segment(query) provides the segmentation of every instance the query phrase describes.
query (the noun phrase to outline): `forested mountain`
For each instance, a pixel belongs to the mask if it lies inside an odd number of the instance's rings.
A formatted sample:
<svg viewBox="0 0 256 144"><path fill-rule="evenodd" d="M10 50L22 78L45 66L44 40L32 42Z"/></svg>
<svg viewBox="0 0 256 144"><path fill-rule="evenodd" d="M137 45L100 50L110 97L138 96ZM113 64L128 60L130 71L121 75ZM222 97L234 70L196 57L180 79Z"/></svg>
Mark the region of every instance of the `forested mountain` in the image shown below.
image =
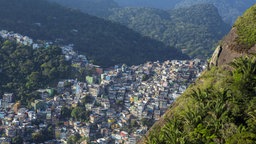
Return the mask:
<svg viewBox="0 0 256 144"><path fill-rule="evenodd" d="M248 8L256 2L255 0L248 0L244 1L234 0L235 1L229 0L156 0L104 0L95 0L97 1L91 0L48 0L50 1L54 1L59 3L65 6L79 9L90 14L98 16L104 16L108 14L109 12L108 10L112 8L116 8L118 4L122 7L127 7L146 8L144 7L151 8L155 8L167 10L170 10L174 8L189 7L193 5L202 4L212 4L217 7L219 12L222 17L222 18L227 24L232 25L237 18L239 16Z"/></svg>
<svg viewBox="0 0 256 144"><path fill-rule="evenodd" d="M212 53L212 49L219 40L229 31L230 27L222 21L221 17L219 16L218 11L213 5L209 4L199 4L201 5L196 5L186 8L181 8L167 11L158 9L150 8L139 8L141 7L134 8L130 7L122 8L110 8L106 10L105 15L95 15L109 20L120 23L136 31L145 36L148 36L152 38L162 42L169 46L184 50L184 52L192 57L204 58L208 58L210 53ZM64 3L72 3L72 0L67 0L63 1L53 0L65 6L79 9L84 12L88 11L85 6L87 2L90 6L89 0L82 3L77 1L69 6ZM136 3L155 3L152 1L140 1L140 0ZM121 1L129 3L133 1ZM95 5L96 10L98 5ZM89 14L95 14L90 12L89 12ZM170 3L168 0L166 3ZM84 5L84 8L81 7Z"/></svg>
<svg viewBox="0 0 256 144"><path fill-rule="evenodd" d="M123 24L146 36L150 37L163 42L167 45L184 50L185 53L190 55L191 57L206 58L212 53L212 49L219 40L229 31L230 27L222 21L221 17L219 16L218 11L213 5L207 4L203 4L199 5L195 5L188 8L184 8L167 11L157 9L147 8L126 8L112 9L112 13L107 19Z"/></svg>
<svg viewBox="0 0 256 144"><path fill-rule="evenodd" d="M100 17L104 17L108 15L110 15L109 14L108 10L114 8L118 8L119 6L115 1L111 0L49 0L47 1L58 3L66 7L68 7L81 10L83 12L87 13L91 15L99 16Z"/></svg>
<svg viewBox="0 0 256 144"><path fill-rule="evenodd" d="M205 58L208 57L214 44L225 35L229 28L225 23L232 25L237 17L242 14L242 12L256 2L255 0L244 1L234 0L236 1L226 0L184 0L180 1L162 0L158 1L148 0L115 0L120 6L124 6L127 8L117 8L106 5L108 8L103 8L105 11L104 15L102 14L97 14L98 5L103 2L99 1L94 7L89 0L82 2L67 0L63 1L57 0L52 0L68 7L76 8L82 11L117 22L119 22L140 33L145 36L148 36L152 38L163 42L167 45L182 49L188 54L193 57ZM152 8L171 9L174 7L177 9L167 11L154 9ZM95 8L95 14L91 8L85 7L88 5ZM219 12L224 22L223 23L218 14ZM208 4L213 4L217 9L214 8ZM197 24L198 20L205 23ZM110 4L114 4L111 0ZM66 3L70 3L70 5L64 4ZM148 8L141 8L143 7L150 7Z"/></svg>
<svg viewBox="0 0 256 144"><path fill-rule="evenodd" d="M256 140L256 94L255 90L256 86L256 39L255 34L256 24L256 5L247 10L243 16L238 19L230 32L222 41L214 53L209 67L194 84L189 87L183 95L178 98L166 113L151 129L148 133L147 138L140 142L153 144L178 143L178 144L187 143L193 144L204 143L250 144L254 144Z"/></svg>
<svg viewBox="0 0 256 144"><path fill-rule="evenodd" d="M189 7L193 5L200 4L214 4L218 9L224 21L229 24L232 25L238 16L239 16L248 8L256 2L255 0L248 0L244 1L238 0L156 0L158 1L152 0L115 0L119 5L127 7L146 7L164 9L170 9L184 7Z"/></svg>
<svg viewBox="0 0 256 144"><path fill-rule="evenodd" d="M144 37L128 28L119 24L111 22L91 16L75 10L62 7L56 4L52 4L43 0L0 0L0 29L4 29L10 31L12 31L37 39L52 41L58 40L61 43L69 44L73 43L77 51L81 52L87 56L97 64L104 66L111 66L115 64L124 63L131 65L132 64L139 64L148 61L188 58L188 57L184 55L178 50L166 46L160 42L151 39L147 37Z"/></svg>
<svg viewBox="0 0 256 144"><path fill-rule="evenodd" d="M206 3L209 4L214 4L218 9L220 14L225 22L231 25L232 25L237 18L239 16L247 9L251 6L256 3L256 0L248 0L244 1L238 0L181 0L178 4L177 2L176 8L192 6L191 5Z"/></svg>

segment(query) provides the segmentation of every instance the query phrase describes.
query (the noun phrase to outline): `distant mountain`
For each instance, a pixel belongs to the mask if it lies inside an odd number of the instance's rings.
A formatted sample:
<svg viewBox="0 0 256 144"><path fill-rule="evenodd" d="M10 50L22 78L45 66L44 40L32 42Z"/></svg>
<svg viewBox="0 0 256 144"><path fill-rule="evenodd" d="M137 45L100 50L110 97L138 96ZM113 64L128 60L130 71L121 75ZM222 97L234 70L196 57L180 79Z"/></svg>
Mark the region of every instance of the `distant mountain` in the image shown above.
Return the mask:
<svg viewBox="0 0 256 144"><path fill-rule="evenodd" d="M169 109L159 121L155 123L148 133L146 138L139 143L161 144L174 143L181 144L179 143L199 144L211 143L242 144L254 144L256 141L256 99L255 95L256 79L256 24L256 5L254 5L244 13L244 15L238 19L229 34L225 37L216 50L213 55L212 60L215 59L217 62L206 70L202 74L195 83L188 88L172 105Z"/></svg>
<svg viewBox="0 0 256 144"><path fill-rule="evenodd" d="M193 5L200 4L214 4L218 9L220 14L225 22L231 25L233 25L234 22L237 18L239 16L247 9L256 2L256 0L248 0L244 1L240 0L115 0L120 6L129 7L147 7L151 8L168 9L178 8L185 7L189 7Z"/></svg>
<svg viewBox="0 0 256 144"><path fill-rule="evenodd" d="M167 9L171 9L181 0L115 0L120 6L127 7L147 7L152 8Z"/></svg>
<svg viewBox="0 0 256 144"><path fill-rule="evenodd" d="M239 16L248 8L255 3L256 3L256 0L248 0L244 1L240 0L48 0L50 1L54 1L68 7L80 9L82 11L96 16L100 16L100 17L108 15L109 11L108 10L112 8L123 7L144 8L155 8L159 9L168 10L176 8L189 7L193 5L200 4L212 4L217 7L219 12L223 19L227 24L232 25L237 18Z"/></svg>
<svg viewBox="0 0 256 144"><path fill-rule="evenodd" d="M48 1L57 3L63 5L63 6L72 8L81 10L83 12L87 13L91 15L103 17L109 14L108 11L109 9L113 8L117 8L120 6L113 0L48 0Z"/></svg>
<svg viewBox="0 0 256 144"><path fill-rule="evenodd" d="M92 14L112 21L120 23L140 33L145 36L148 36L152 38L162 42L169 46L184 50L184 52L192 57L204 58L208 58L210 54L211 54L216 43L230 30L230 26L224 23L218 13L218 11L213 5L209 4L203 4L195 5L190 7L171 10L166 11L160 9L135 7L115 8L110 8L106 9L104 16L100 14L98 15L87 10L91 10L86 8L88 2L89 6L92 0L80 1L78 0L74 2L74 4L72 0L50 0L55 1L67 7L76 8L86 13ZM155 3L157 1L149 1L138 0L136 3L147 4L151 3ZM120 0L120 2L134 3L136 1L130 1ZM93 6L97 12L98 5ZM170 4L170 1L166 0L167 5ZM64 4L69 2L71 5ZM163 0L158 3L164 2ZM96 1L102 3L104 2Z"/></svg>
<svg viewBox="0 0 256 144"><path fill-rule="evenodd" d="M238 16L242 15L243 12L251 6L256 3L256 0L248 0L244 1L240 0L181 0L180 2L176 4L176 8L184 7L188 7L192 5L199 4L207 3L208 4L214 4L218 9L220 14L225 22L231 25L233 25L234 21L236 20Z"/></svg>
<svg viewBox="0 0 256 144"><path fill-rule="evenodd" d="M112 9L111 14L107 19L123 24L136 31L142 34L163 42L167 45L184 50L184 52L192 57L206 58L212 53L212 49L219 40L230 30L230 26L224 23L218 13L217 8L210 4L202 4L200 5L195 5L187 8L183 8L167 11L157 9L147 8L124 8Z"/></svg>
<svg viewBox="0 0 256 144"><path fill-rule="evenodd" d="M88 15L72 9L68 9L55 4L51 4L43 0L0 0L0 29L5 29L9 31L13 31L37 39L48 40L53 41L57 40L62 43L66 44L73 43L76 49L77 50L85 54L97 64L104 66L110 66L115 64L124 63L131 65L134 64L139 64L147 61L151 61L173 59L181 59L188 58L187 56L182 54L179 50L172 48L166 46L160 42L151 39L147 37L143 37L139 34L119 24L111 22Z"/></svg>

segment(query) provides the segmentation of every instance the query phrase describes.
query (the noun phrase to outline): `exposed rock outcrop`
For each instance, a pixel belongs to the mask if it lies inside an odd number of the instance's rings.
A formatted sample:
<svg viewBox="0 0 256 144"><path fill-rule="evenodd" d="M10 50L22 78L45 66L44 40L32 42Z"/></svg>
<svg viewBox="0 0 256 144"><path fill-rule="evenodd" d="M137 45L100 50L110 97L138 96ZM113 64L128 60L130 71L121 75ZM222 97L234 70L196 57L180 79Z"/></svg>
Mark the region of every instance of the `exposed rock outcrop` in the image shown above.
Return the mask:
<svg viewBox="0 0 256 144"><path fill-rule="evenodd" d="M225 36L221 43L221 48L219 45L216 49L212 57L210 62L210 66L221 66L227 64L231 62L236 58L240 57L244 55L256 54L256 45L246 51L239 50L241 49L241 45L239 45L237 41L238 37L237 31L235 27L233 27L227 36Z"/></svg>
<svg viewBox="0 0 256 144"><path fill-rule="evenodd" d="M218 64L218 61L220 54L222 50L222 47L220 46L218 46L215 50L212 56L210 63L210 67L215 66L219 65Z"/></svg>

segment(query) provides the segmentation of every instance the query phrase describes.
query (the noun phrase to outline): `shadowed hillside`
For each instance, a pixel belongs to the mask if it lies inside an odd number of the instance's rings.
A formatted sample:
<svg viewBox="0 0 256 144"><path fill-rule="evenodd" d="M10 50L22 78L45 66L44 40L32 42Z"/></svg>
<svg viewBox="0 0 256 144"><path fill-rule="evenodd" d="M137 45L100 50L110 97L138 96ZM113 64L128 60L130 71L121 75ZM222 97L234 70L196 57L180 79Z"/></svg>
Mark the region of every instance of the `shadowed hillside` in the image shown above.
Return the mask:
<svg viewBox="0 0 256 144"><path fill-rule="evenodd" d="M17 32L31 37L37 39L55 41L57 38L60 43L67 43L65 44L73 43L76 49L86 55L97 64L104 66L111 66L115 64L124 63L131 65L134 64L139 64L148 61L175 59L181 59L188 58L179 51L173 48L168 47L163 44L162 43L143 36L119 24L111 22L85 14L76 10L68 9L55 4L51 4L43 0L0 0L0 29Z"/></svg>

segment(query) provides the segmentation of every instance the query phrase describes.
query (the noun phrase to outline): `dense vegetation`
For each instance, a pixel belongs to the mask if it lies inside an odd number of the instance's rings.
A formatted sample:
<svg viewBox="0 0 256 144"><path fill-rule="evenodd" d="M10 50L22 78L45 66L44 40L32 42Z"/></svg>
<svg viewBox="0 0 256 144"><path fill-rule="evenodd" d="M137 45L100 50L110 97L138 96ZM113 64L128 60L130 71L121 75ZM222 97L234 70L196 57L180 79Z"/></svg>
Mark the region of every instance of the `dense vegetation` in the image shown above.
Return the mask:
<svg viewBox="0 0 256 144"><path fill-rule="evenodd" d="M247 47L244 48L249 48L253 46L256 42L256 5L255 5L249 9L245 12L243 16L239 17L235 24L235 26L237 29L237 30L239 37L238 42Z"/></svg>
<svg viewBox="0 0 256 144"><path fill-rule="evenodd" d="M122 8L115 8L111 7L102 9L106 11L104 16L99 14L95 16L103 17L108 20L120 23L138 32L144 36L147 36L162 42L169 46L184 50L185 53L190 55L191 57L206 58L212 53L212 49L219 40L227 33L230 28L231 27L224 23L218 13L218 10L212 5L204 4L192 6L188 8L184 8L166 11L164 10L149 8L134 8L130 7ZM91 4L90 0L81 2L77 1L74 4L72 0L59 1L55 0L56 2L61 4L67 7L74 8L78 9L84 12L95 15L95 13L90 12L89 13L90 9L85 7ZM156 2L150 1L137 1L137 3L154 3ZM93 6L96 10L94 11L97 12L98 5L97 4ZM129 3L133 1L131 1L123 1ZM67 3L72 3L71 5L67 5ZM97 1L98 2L103 4L103 2Z"/></svg>
<svg viewBox="0 0 256 144"><path fill-rule="evenodd" d="M144 35L161 41L170 46L184 50L184 52L192 57L206 58L212 53L212 49L219 40L229 31L230 27L222 21L221 17L219 16L218 11L213 5L204 4L192 6L188 8L184 8L173 10L167 11L149 8L126 8L112 9L112 13L107 19L117 22L119 22L137 31Z"/></svg>
<svg viewBox="0 0 256 144"><path fill-rule="evenodd" d="M206 143L227 143L231 144L244 143L248 144L256 142L256 99L255 95L256 81L256 57L243 57L236 60L230 65L233 69L232 73L219 68L215 67L210 70L205 72L195 85L190 87L175 103L165 117L167 121L160 131L156 133L153 129L149 135L147 143L157 143L155 144L164 143L187 143L191 144Z"/></svg>
<svg viewBox="0 0 256 144"><path fill-rule="evenodd" d="M95 98L89 95L85 97L84 97L81 102L80 101L76 107L71 107L69 108L64 106L63 108L62 106L61 113L61 119L63 120L67 120L72 119L76 121L84 122L88 122L89 121L89 117L91 113L91 111L87 110L85 106L87 104L90 102L91 103L93 103L89 101L94 101L95 99Z"/></svg>
<svg viewBox="0 0 256 144"><path fill-rule="evenodd" d="M200 4L214 4L218 9L220 13L220 14L225 22L232 25L238 16L239 16L248 8L255 3L255 0L248 0L244 1L240 0L156 0L115 0L120 6L131 7L146 7L164 9L170 9L184 7L189 7L193 5Z"/></svg>
<svg viewBox="0 0 256 144"><path fill-rule="evenodd" d="M255 0L248 0L244 1L238 0L181 0L177 5L176 3L176 8L184 7L193 5L198 4L206 3L210 4L214 4L217 7L220 14L225 22L231 25L233 25L233 24L237 18L239 16L247 9L255 3Z"/></svg>
<svg viewBox="0 0 256 144"><path fill-rule="evenodd" d="M104 3L99 0L95 2L95 5L91 5L93 0L88 0L81 2L77 2L73 3L73 0L53 0L67 7L75 8L87 13L106 18L106 19L123 24L145 36L147 36L165 43L167 45L184 50L188 54L193 57L206 58L212 53L212 49L218 41L220 39L227 33L230 27L226 24L232 25L237 17L245 10L254 3L254 0L245 1L219 0L184 0L180 1L162 0L154 1L156 0L115 0L121 7L119 8L115 5L105 5L106 7L102 9L105 14L97 14L98 10L97 9ZM168 11L152 9L152 8L171 9L174 7L177 9ZM219 12L225 22L225 24L218 15ZM95 11L91 8L88 8L88 6L94 7ZM217 9L212 6L206 4L213 4ZM113 0L108 3L113 4ZM148 7L150 8L143 8Z"/></svg>
<svg viewBox="0 0 256 144"><path fill-rule="evenodd" d="M0 40L0 92L1 97L4 92L11 92L17 94L16 100L21 100L22 104L27 103L34 98L36 98L32 92L40 88L45 88L57 80L63 78L69 77L71 70L70 63L66 61L62 53L60 48L54 46L47 48L41 48L34 50L28 46L20 45L14 42L6 40Z"/></svg>
<svg viewBox="0 0 256 144"><path fill-rule="evenodd" d="M107 8L116 8L112 6L117 6L118 3L121 7L138 7L142 8L143 7L156 8L160 9L169 10L174 8L189 7L193 5L200 4L213 4L217 7L220 14L225 22L231 25L234 23L238 16L239 16L248 8L256 2L253 0L248 0L244 1L238 0L156 0L108 0L108 4L107 4L101 0L97 0L95 3L94 1L96 0L86 0L79 2L79 0L74 1L74 0L54 0L64 4L68 2L71 6L80 7L78 8L89 9L85 12L89 12L91 14L98 14L94 12L96 12L100 10L98 8L102 7L102 10L107 10L106 7L107 5ZM76 4L70 3L70 1L73 1L78 4ZM94 11L92 8L93 6L95 9ZM94 5L91 5L93 1ZM92 7L87 7L86 5L90 6ZM84 5L83 7L80 5ZM105 6L102 5L105 4Z"/></svg>
<svg viewBox="0 0 256 144"><path fill-rule="evenodd" d="M131 65L132 64L139 64L146 61L150 61L188 58L178 50L166 46L160 42L151 39L147 37L143 37L139 34L119 24L114 23L85 14L76 10L67 9L56 4L52 4L43 0L0 0L0 29L4 29L32 37L33 39L37 39L55 41L56 39L60 42L68 44L73 43L78 51L82 52L97 64L104 66L111 66L115 64L124 63Z"/></svg>
<svg viewBox="0 0 256 144"><path fill-rule="evenodd" d="M58 3L66 7L68 7L76 9L80 9L82 11L91 15L99 16L100 17L104 17L108 15L109 14L108 10L113 8L117 8L119 7L117 3L115 1L111 0L49 0L47 1L54 2Z"/></svg>
<svg viewBox="0 0 256 144"><path fill-rule="evenodd" d="M249 55L244 55L235 59L231 63L218 67L212 67L205 71L197 81L187 89L187 91L180 97L176 101L158 124L154 125L147 138L147 143L174 143L183 144L187 143L192 144L210 143L245 144L254 144L256 140L256 61L256 55L251 54ZM255 34L255 27L251 26L255 24L255 6L253 6L237 21L236 26L242 26L241 28L247 29L246 36ZM244 44L256 45L256 41L244 41ZM242 18L246 19L241 22Z"/></svg>
<svg viewBox="0 0 256 144"><path fill-rule="evenodd" d="M97 14L95 16L103 17L109 20L120 23L136 31L145 36L147 36L162 42L169 46L181 49L187 54L193 57L204 58L208 58L212 52L212 48L214 48L216 43L229 31L230 27L224 23L218 13L218 10L212 5L204 4L189 7L166 11L158 9L148 8L133 8L129 7L125 8L111 8L105 9L105 14ZM72 3L72 0L59 1L55 1L67 7L76 8L82 11L95 15L95 14L87 11L90 10L84 6L90 4L90 0L88 1L73 3L72 5L68 5L65 3ZM97 9L97 5L93 6ZM138 1L139 4L143 1Z"/></svg>

